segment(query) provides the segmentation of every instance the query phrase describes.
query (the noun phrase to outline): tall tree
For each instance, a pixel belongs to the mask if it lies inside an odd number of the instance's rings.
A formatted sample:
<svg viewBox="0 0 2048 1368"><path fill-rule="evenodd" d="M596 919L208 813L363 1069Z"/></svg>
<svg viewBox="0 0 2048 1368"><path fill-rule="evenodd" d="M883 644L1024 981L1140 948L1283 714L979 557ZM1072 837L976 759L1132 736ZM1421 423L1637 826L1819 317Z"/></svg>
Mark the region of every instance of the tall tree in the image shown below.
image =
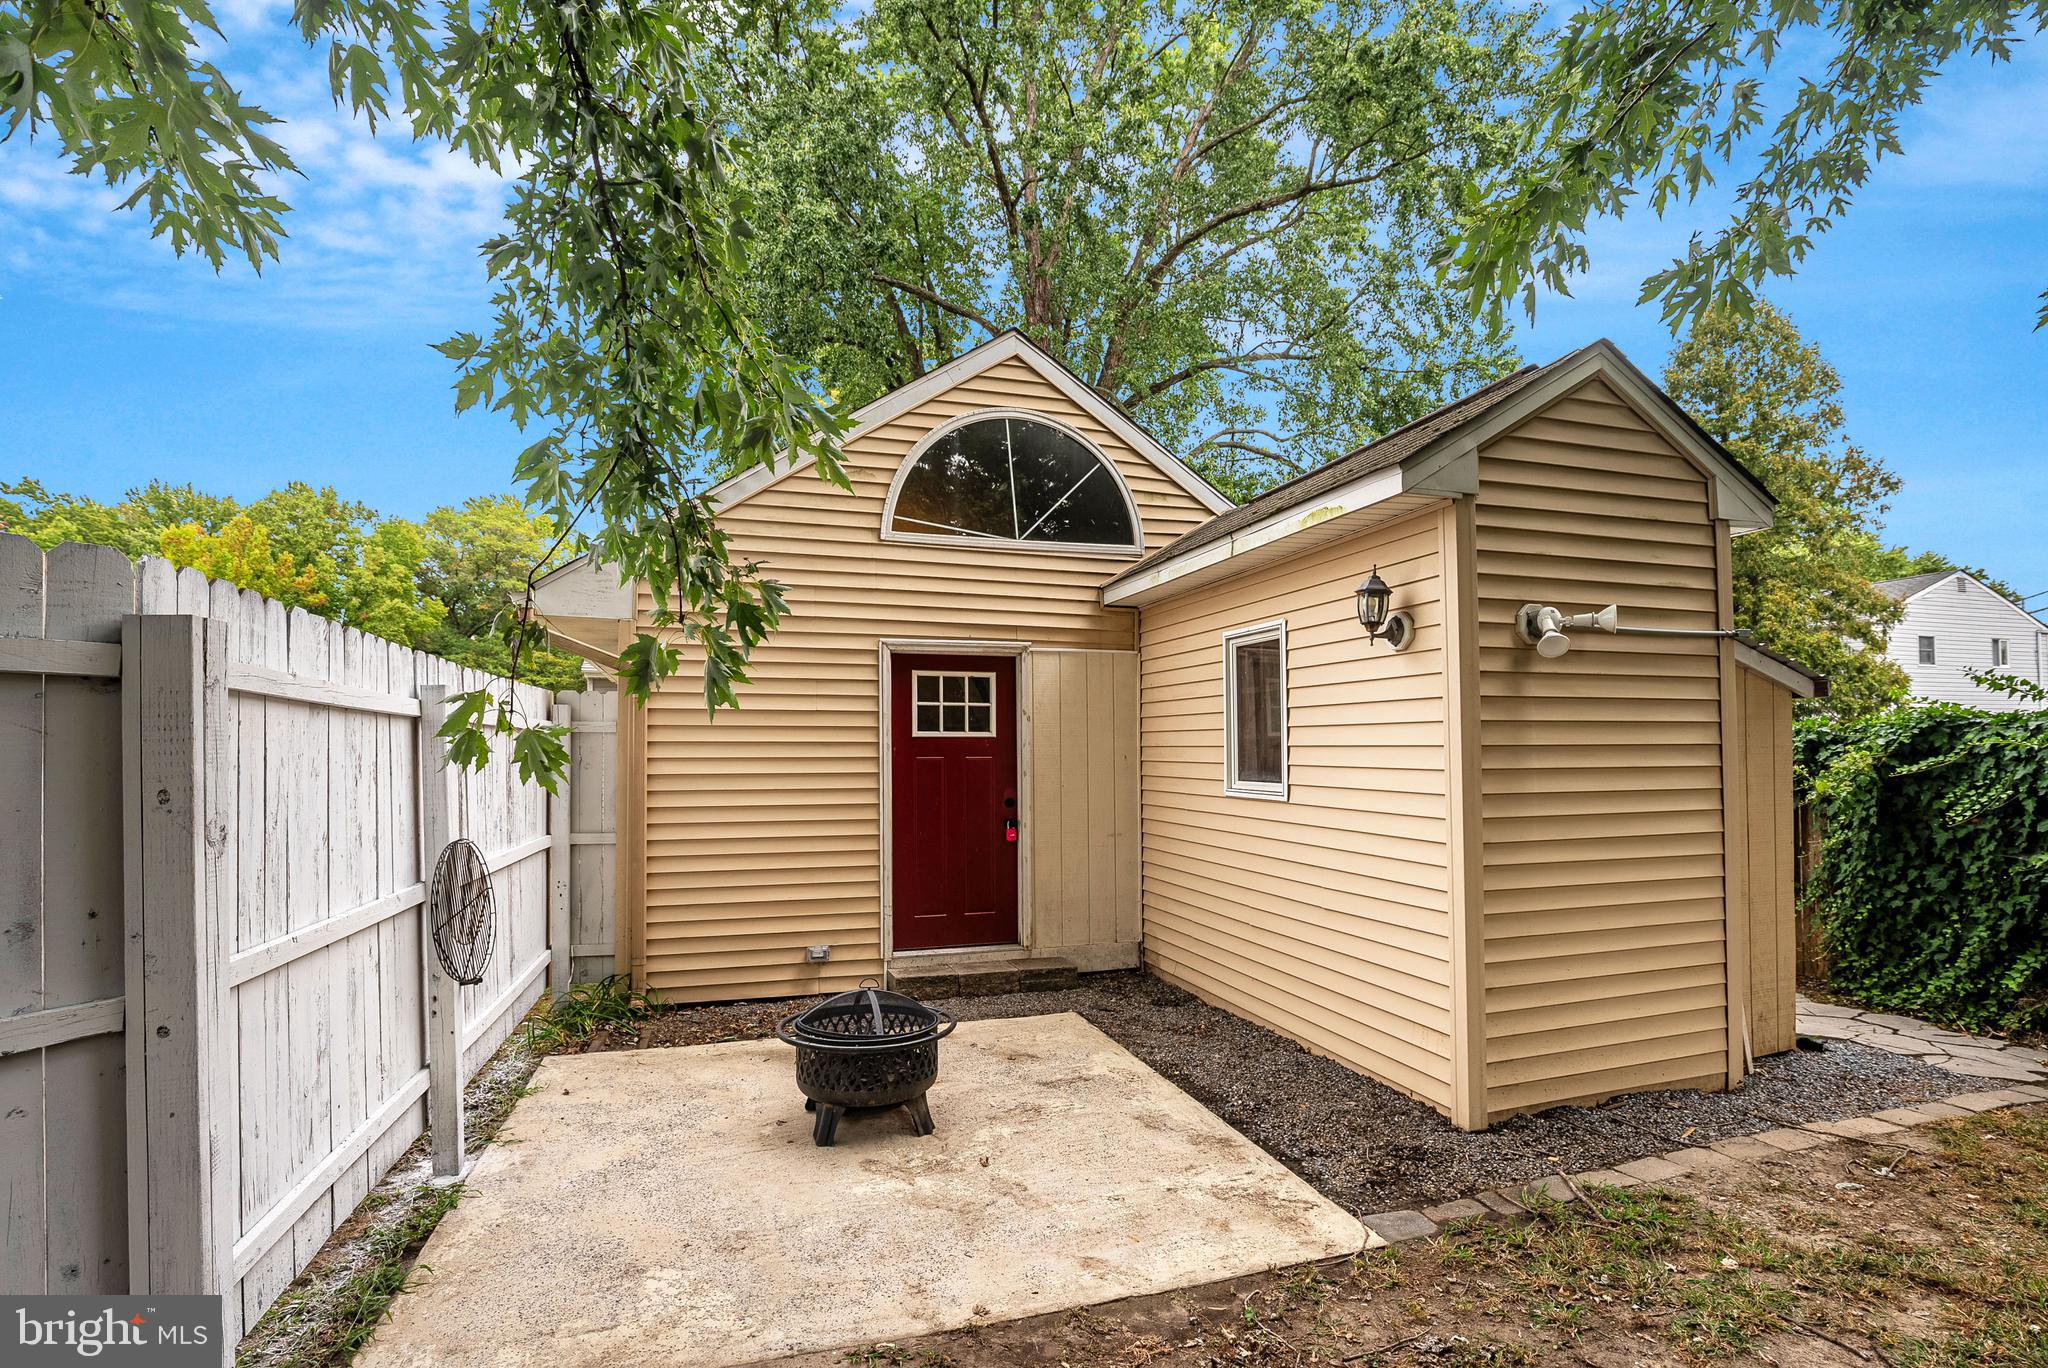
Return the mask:
<svg viewBox="0 0 2048 1368"><path fill-rule="evenodd" d="M1735 539L1732 570L1736 621L1766 643L1831 677L1827 709L1848 715L1863 712L1903 697L1908 680L1884 655L1889 629L1899 619L1901 606L1873 586L1873 580L1907 573L1905 553L1883 546L1880 519L1900 481L1883 465L1847 439L1837 373L1787 316L1759 300L1751 318L1718 312L1703 318L1668 360L1663 386L1683 408L1767 486L1778 502L1774 527Z"/></svg>
<svg viewBox="0 0 2048 1368"><path fill-rule="evenodd" d="M53 491L40 481L26 477L12 482L0 481L0 530L26 535L46 549L64 541L114 546L132 559L161 553L160 534L169 526L192 525L209 534L221 532L241 510L233 497L208 495L189 485L173 486L157 480L127 492L120 502L109 505L63 491Z"/></svg>
<svg viewBox="0 0 2048 1368"><path fill-rule="evenodd" d="M318 591L337 605L347 600L343 581L355 572L377 519L376 511L365 504L344 499L331 487L314 487L302 481L291 481L248 505L245 512L256 523L265 528L276 547L314 575Z"/></svg>
<svg viewBox="0 0 2048 1368"><path fill-rule="evenodd" d="M506 631L522 600L527 579L536 567L545 572L566 559L566 549L550 517L532 514L514 496L494 495L471 498L459 506L431 511L422 525L418 580L421 592L449 605L445 622L423 639L424 647L462 663L499 674L511 671L513 642ZM524 677L545 688L560 690L580 687L581 661L569 656L533 648L522 663Z"/></svg>
<svg viewBox="0 0 2048 1368"><path fill-rule="evenodd" d="M159 533L159 547L164 558L179 568L193 568L208 576L277 600L287 606L322 612L329 607L330 599L321 574L313 567L300 565L292 553L275 547L267 528L245 513L234 516L219 532L210 532L195 522L166 527Z"/></svg>
<svg viewBox="0 0 2048 1368"><path fill-rule="evenodd" d="M155 481L107 505L27 479L0 483L0 531L25 535L46 549L68 539L114 546L135 559L152 554L377 635L495 674L508 674L520 628L515 610L528 566L552 564L563 556L557 531L548 516L530 514L512 496L485 496L432 511L422 523L385 517L331 489L292 482L243 507L231 498ZM532 646L522 648L521 677L550 691L581 687L581 662L574 657Z"/></svg>
<svg viewBox="0 0 2048 1368"><path fill-rule="evenodd" d="M1741 168L1731 213L1722 227L1643 282L1642 301L1656 300L1673 329L1714 309L1744 313L1765 280L1790 274L1850 206L1881 156L1901 154L1900 122L1944 68L1969 57L2006 62L2023 37L2048 27L2048 0L1948 0L1906 5L1896 0L1627 0L1586 4L1562 26L1542 106L1527 126L1524 153L1468 205L1461 241L1446 261L1475 304L1497 313L1519 295L1532 317L1538 285L1561 290L1589 262L1584 239L1591 218L1621 215L1639 193L1659 215L1714 184L1716 168ZM1770 92L1783 100L1773 120L1766 109ZM2047 290L2036 323L2048 326Z"/></svg>
<svg viewBox="0 0 2048 1368"><path fill-rule="evenodd" d="M1167 0L885 0L854 18L830 0L799 0L785 18L720 43L746 183L761 208L751 284L773 340L813 366L845 407L858 405L1005 327L1020 327L1236 496L1251 494L1512 367L1512 350L1433 280L1427 248L1447 234L1463 187L1514 145L1537 70L1533 9L1487 0L1234 0L1198 7Z"/></svg>
<svg viewBox="0 0 2048 1368"><path fill-rule="evenodd" d="M752 206L734 181L714 84L703 80L712 51L706 27L749 28L755 11L686 0L489 0L451 7L425 0L329 0L295 7L293 21L308 44L326 48L333 97L376 124L394 121L512 178L503 231L484 245L494 290L490 331L453 337L442 348L458 365L457 406L488 402L541 429L514 466L529 495L565 529L588 513L599 558L651 586L657 627L624 651L625 683L640 696L680 664L679 642L698 648L707 703L729 703L752 648L776 624L784 605L774 585L728 554L704 495L714 470L744 468L782 452L815 457L821 477L844 482L834 443L839 420L760 332L744 287ZM205 0L0 0L0 106L7 130L52 139L73 170L123 188L175 251L197 250L218 269L233 255L258 268L278 252L286 208L277 186L294 165L263 108L245 99L213 61L219 28ZM513 749L527 773L556 773L565 758L556 732L518 717L508 691L462 698L450 728L451 754L461 763L482 764L489 729L518 732ZM541 631L528 619L518 642L537 647Z"/></svg>

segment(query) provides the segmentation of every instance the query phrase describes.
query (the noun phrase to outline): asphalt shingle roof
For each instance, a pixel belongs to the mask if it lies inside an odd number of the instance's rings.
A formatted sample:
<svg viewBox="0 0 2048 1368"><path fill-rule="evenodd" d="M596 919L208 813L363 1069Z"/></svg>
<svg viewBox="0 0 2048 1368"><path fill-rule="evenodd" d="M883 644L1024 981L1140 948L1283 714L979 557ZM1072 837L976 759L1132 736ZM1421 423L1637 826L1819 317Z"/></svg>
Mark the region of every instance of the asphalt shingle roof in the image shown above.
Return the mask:
<svg viewBox="0 0 2048 1368"><path fill-rule="evenodd" d="M1895 600L1902 601L1930 586L1955 574L1955 570L1942 570L1903 578L1874 582L1874 586Z"/></svg>

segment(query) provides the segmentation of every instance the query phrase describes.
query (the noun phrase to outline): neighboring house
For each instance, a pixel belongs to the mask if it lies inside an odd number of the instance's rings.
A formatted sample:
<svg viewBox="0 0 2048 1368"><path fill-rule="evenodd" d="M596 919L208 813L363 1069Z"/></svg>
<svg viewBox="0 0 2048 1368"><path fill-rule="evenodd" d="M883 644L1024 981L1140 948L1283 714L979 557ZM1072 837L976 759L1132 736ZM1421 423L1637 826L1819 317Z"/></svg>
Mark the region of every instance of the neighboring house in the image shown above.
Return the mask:
<svg viewBox="0 0 2048 1368"><path fill-rule="evenodd" d="M859 411L844 447L850 494L787 464L739 475L712 495L733 551L785 584L793 613L760 650L739 708L709 717L688 678L622 717L618 962L677 1001L759 998L838 989L905 968L1066 958L1086 970L1143 964L1163 977L1428 1102L1468 1129L1519 1112L1646 1088L1733 1086L1756 1055L1792 1047L1790 702L1823 682L1731 635L1729 538L1771 523L1763 488L1605 341L1518 373L1236 509L1076 377L1015 333L1003 335ZM647 593L584 561L549 576L538 599L557 644L604 664L648 617ZM1528 603L1576 614L1616 603L1627 636L1573 626L1539 652L1516 627ZM1362 627L1360 586L1376 571L1390 589L1400 647Z"/></svg>
<svg viewBox="0 0 2048 1368"><path fill-rule="evenodd" d="M1885 655L1907 672L1913 698L1960 703L1995 711L2023 709L2040 706L1982 686L1969 679L1970 672L2008 674L2048 685L2048 628L2011 600L1964 571L1956 569L1879 582L1875 586L1904 605L1902 617L1892 629Z"/></svg>

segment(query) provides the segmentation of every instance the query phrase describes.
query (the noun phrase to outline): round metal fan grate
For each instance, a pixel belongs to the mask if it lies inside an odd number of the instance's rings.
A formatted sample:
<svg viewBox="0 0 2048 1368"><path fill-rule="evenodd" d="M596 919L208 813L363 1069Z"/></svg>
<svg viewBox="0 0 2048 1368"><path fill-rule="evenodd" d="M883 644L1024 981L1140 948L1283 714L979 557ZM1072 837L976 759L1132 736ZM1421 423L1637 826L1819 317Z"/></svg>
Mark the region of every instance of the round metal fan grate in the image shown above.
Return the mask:
<svg viewBox="0 0 2048 1368"><path fill-rule="evenodd" d="M436 865L429 896L433 945L447 977L459 984L472 985L482 981L491 956L495 933L494 898L489 868L477 847L468 839L456 839L443 849Z"/></svg>

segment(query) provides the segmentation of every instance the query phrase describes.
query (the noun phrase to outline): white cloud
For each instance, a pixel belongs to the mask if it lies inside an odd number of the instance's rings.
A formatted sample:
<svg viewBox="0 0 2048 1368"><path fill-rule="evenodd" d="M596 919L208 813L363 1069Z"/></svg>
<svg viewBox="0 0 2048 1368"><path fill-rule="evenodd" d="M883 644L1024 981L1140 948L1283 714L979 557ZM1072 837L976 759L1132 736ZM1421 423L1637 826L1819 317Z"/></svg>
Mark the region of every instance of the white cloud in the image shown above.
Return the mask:
<svg viewBox="0 0 2048 1368"><path fill-rule="evenodd" d="M1920 107L1906 118L1902 139L1905 152L1895 165L1881 162L1879 175L1887 186L1921 190L1929 187L2048 188L2048 49L2022 44L2013 62L1993 64L1981 58L1958 57L1944 74L1930 84Z"/></svg>
<svg viewBox="0 0 2048 1368"><path fill-rule="evenodd" d="M280 262L268 263L259 277L243 262L230 262L218 276L197 259L178 260L141 211L115 211L125 193L68 173L53 140L17 138L0 152L0 283L32 279L42 290L127 311L331 329L390 325L395 320L416 320L447 330L479 320L489 296L475 247L501 223L505 180L443 146L413 142L403 125L382 124L373 138L365 122L334 106L326 82L324 48L310 51L287 26L288 6L272 0L233 0L220 11L233 43L222 57L245 97L286 121L273 131L304 174L280 177L275 189L290 204Z"/></svg>

